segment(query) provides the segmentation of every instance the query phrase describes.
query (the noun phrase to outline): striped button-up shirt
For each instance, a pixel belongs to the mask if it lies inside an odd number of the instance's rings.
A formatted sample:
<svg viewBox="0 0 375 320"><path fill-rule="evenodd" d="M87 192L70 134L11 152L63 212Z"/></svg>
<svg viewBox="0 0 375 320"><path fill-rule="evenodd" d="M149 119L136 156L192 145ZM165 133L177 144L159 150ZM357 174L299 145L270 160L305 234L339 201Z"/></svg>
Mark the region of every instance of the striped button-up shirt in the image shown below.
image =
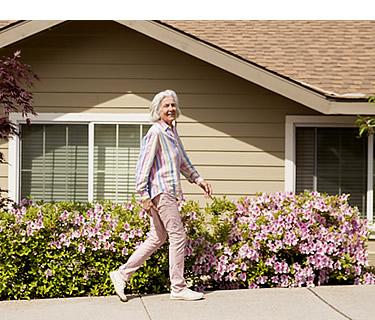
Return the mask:
<svg viewBox="0 0 375 320"><path fill-rule="evenodd" d="M182 199L183 196L181 187L180 176L180 172L186 177L189 182L194 183L199 183L203 180L198 173L190 161L185 151L175 126L171 127L161 120L153 124L143 139L140 153L137 164L136 175L136 191L140 194L142 199L152 199L161 193L171 193L178 199Z"/></svg>

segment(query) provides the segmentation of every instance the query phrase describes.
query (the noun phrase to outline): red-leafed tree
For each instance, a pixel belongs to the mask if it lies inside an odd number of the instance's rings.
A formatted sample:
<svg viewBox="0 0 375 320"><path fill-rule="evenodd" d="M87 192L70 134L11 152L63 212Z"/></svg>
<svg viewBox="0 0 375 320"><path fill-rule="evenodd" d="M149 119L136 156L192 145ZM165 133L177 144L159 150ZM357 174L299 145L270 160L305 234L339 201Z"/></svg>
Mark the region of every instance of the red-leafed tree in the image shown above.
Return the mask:
<svg viewBox="0 0 375 320"><path fill-rule="evenodd" d="M4 57L0 59L0 136L0 140L7 141L14 136L18 134L16 125L9 120L9 112L20 112L26 119L27 123L30 123L29 115L36 115L33 108L33 97L31 92L29 91L32 86L34 81L38 79L35 73L32 71L30 66L21 61L21 55L20 51L16 51L12 57ZM0 188L0 193L1 197L0 202L0 207L4 207L9 199L3 197L3 192L7 191ZM0 152L0 163L6 163L3 153Z"/></svg>

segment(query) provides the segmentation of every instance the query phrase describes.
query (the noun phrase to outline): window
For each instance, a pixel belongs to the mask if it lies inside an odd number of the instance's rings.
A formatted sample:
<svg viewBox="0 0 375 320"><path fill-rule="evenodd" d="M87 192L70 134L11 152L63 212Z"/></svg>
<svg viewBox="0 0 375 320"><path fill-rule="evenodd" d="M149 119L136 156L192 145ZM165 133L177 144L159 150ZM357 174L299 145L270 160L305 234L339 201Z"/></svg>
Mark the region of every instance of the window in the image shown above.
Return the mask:
<svg viewBox="0 0 375 320"><path fill-rule="evenodd" d="M34 199L41 199L47 201L60 201L64 200L83 201L87 201L88 197L87 181L88 179L88 129L87 125L44 125L36 124L31 126L23 125L21 131L22 136L21 153L21 194L22 198L28 195L32 195Z"/></svg>
<svg viewBox="0 0 375 320"><path fill-rule="evenodd" d="M350 193L349 202L353 205L358 207L361 212L366 212L367 172L367 139L358 138L358 129L354 128L333 128L311 127L296 127L296 192L301 192L305 190L310 190L335 194Z"/></svg>
<svg viewBox="0 0 375 320"><path fill-rule="evenodd" d="M36 200L53 201L69 200L74 201L94 201L106 199L121 203L131 198L134 192L135 184L135 169L140 147L141 140L149 128L150 124L120 124L92 123L93 131L89 130L89 124L33 124L29 126L21 124L22 139L20 141L20 198L30 195ZM90 141L93 141L93 147L90 146ZM90 173L90 165L94 171ZM88 184L92 180L92 187Z"/></svg>
<svg viewBox="0 0 375 320"><path fill-rule="evenodd" d="M358 130L354 123L356 118L352 116L286 116L285 137L285 191L300 192L304 190L314 190L331 194L350 193L349 203L358 207L363 216L367 218L370 223L374 223L374 203L373 199L374 177L374 141L373 136L358 138Z"/></svg>
<svg viewBox="0 0 375 320"><path fill-rule="evenodd" d="M140 137L146 133L149 127L144 125L118 125L99 124L94 126L95 133L94 138L94 200L103 199L110 199L117 202L128 200L130 196L134 193L135 183L135 170L140 148Z"/></svg>

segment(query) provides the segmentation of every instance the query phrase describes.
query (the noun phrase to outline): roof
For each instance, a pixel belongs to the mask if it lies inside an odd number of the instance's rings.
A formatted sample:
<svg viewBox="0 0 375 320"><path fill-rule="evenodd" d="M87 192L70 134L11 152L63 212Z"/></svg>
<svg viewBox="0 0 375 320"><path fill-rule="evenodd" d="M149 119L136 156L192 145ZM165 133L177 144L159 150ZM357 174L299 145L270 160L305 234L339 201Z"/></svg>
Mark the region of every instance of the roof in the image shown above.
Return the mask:
<svg viewBox="0 0 375 320"><path fill-rule="evenodd" d="M283 20L271 21L251 20L253 21L164 21L165 24L184 32L264 68L313 88L327 95L350 97L367 96L375 93L375 21L317 21L287 21Z"/></svg>
<svg viewBox="0 0 375 320"><path fill-rule="evenodd" d="M210 63L325 114L375 114L375 107L367 102L367 97L375 93L375 47L375 21L328 21L244 20L239 21L229 20L189 21L185 20L173 21L143 21L117 20L115 21ZM65 21L0 21L0 47L2 47L59 24Z"/></svg>

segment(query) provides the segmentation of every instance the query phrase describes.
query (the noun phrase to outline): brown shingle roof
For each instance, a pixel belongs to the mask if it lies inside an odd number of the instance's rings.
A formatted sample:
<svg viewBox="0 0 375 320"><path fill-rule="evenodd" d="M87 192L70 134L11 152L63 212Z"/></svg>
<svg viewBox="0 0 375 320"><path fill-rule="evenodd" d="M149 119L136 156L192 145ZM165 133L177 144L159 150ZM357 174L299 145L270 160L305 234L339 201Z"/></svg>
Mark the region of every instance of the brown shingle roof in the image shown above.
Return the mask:
<svg viewBox="0 0 375 320"><path fill-rule="evenodd" d="M178 21L163 21L162 23L207 43L220 48L234 55L280 75L293 80L328 95L354 97L362 95L368 96L375 93L375 21L336 21L332 20L294 21L279 20L275 21L255 20L245 20L237 21L229 20L215 21L182 20ZM0 29L5 28L17 21L12 20L0 21Z"/></svg>
<svg viewBox="0 0 375 320"><path fill-rule="evenodd" d="M231 53L281 75L292 79L330 95L342 95L363 94L367 95L375 93L375 21L287 21L283 20L271 21L213 21L162 21L166 24Z"/></svg>

